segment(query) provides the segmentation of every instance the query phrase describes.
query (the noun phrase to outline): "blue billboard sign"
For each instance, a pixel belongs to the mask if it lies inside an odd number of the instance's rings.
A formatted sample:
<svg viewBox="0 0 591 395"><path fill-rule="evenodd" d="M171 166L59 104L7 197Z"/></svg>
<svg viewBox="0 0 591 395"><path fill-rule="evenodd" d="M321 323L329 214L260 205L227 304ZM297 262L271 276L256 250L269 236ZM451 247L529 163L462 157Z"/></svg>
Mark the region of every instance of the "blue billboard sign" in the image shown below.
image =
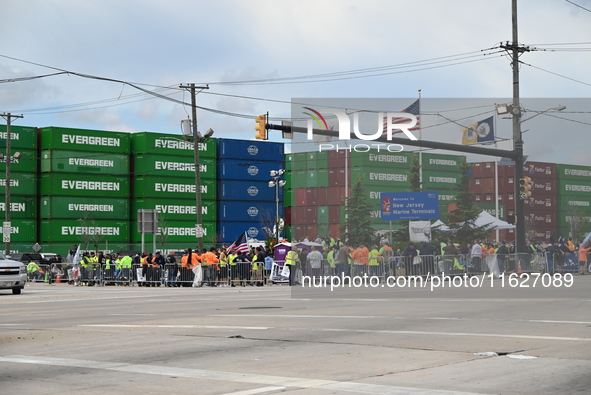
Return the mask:
<svg viewBox="0 0 591 395"><path fill-rule="evenodd" d="M381 200L381 220L414 220L439 219L438 191L427 191L425 192L393 192L389 193L383 192L380 194Z"/></svg>

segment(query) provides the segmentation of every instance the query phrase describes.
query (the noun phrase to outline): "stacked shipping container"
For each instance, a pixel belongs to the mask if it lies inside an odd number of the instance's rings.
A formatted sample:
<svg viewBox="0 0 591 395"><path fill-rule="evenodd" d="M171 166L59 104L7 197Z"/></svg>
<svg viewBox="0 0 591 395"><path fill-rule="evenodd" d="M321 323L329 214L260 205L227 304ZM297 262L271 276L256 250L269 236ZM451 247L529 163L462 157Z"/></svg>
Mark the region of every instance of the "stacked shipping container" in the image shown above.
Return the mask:
<svg viewBox="0 0 591 395"><path fill-rule="evenodd" d="M218 139L217 149L218 161L217 171L218 203L218 242L225 243L232 243L245 231L249 237L264 240L267 236L266 228L272 230L276 219L276 187L269 187L270 172L284 169L284 161L283 144L269 142L226 139ZM277 189L279 204L279 212L283 213L283 194L284 186Z"/></svg>
<svg viewBox="0 0 591 395"><path fill-rule="evenodd" d="M194 145L170 134L144 132L131 134L131 141L133 164L133 182L131 206L132 224L136 223L139 209L150 209L160 211L158 216L160 234L156 236L157 245L168 243L185 243L196 240L196 226L197 220L195 174ZM199 166L201 181L202 223L204 243L214 243L216 239L216 220L217 216L216 197L216 139L211 139L198 144L199 154ZM136 225L131 228L132 243L139 243L142 239ZM153 240L151 235L145 235L145 242Z"/></svg>
<svg viewBox="0 0 591 395"><path fill-rule="evenodd" d="M40 130L41 149L40 153L41 161L39 189L40 207L40 233L39 242L47 244L95 244L112 249L125 249L130 238L129 219L129 198L130 194L129 171L129 158L130 146L128 133L122 133L49 127Z"/></svg>
<svg viewBox="0 0 591 395"><path fill-rule="evenodd" d="M11 159L11 165L10 188L11 244L12 249L17 250L23 246L28 249L37 241L37 172L38 168L37 155L37 128L27 127L11 126L11 157L17 152L21 153L20 159ZM6 190L6 157L0 161L0 171L2 175L0 179L0 193L4 198ZM0 125L0 147L6 147L7 134L5 125ZM0 204L1 215L4 220L6 205L3 198Z"/></svg>
<svg viewBox="0 0 591 395"><path fill-rule="evenodd" d="M565 236L574 231L579 234L583 231L589 231L589 222L591 222L591 167L587 166L580 166L560 164L556 165L557 173L557 213L558 233Z"/></svg>

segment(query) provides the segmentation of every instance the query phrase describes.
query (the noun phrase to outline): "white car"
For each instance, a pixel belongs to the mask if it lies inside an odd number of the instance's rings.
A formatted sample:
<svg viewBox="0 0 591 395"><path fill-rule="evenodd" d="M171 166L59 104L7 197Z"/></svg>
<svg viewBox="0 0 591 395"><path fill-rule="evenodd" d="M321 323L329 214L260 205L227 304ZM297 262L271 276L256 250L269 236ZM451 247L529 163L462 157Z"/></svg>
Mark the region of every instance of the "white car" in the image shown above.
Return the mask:
<svg viewBox="0 0 591 395"><path fill-rule="evenodd" d="M20 262L8 259L0 252L0 290L5 289L12 289L12 294L20 294L22 289L24 288L27 282L27 274L26 265Z"/></svg>

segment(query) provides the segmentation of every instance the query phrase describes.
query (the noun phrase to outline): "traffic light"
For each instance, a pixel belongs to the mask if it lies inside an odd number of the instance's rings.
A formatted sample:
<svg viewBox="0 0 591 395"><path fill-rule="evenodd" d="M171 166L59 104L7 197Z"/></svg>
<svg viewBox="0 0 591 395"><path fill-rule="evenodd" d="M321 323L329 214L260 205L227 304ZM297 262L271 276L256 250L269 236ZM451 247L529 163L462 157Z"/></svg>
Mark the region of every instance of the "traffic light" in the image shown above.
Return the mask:
<svg viewBox="0 0 591 395"><path fill-rule="evenodd" d="M519 198L522 200L526 200L530 198L532 194L531 192L532 186L532 181L529 177L525 176L524 177L520 179L519 184L520 182L519 193Z"/></svg>
<svg viewBox="0 0 591 395"><path fill-rule="evenodd" d="M255 122L258 124L254 127L257 132L255 135L256 140L257 139L266 140L268 139L266 127L267 116L265 115L260 115L255 118Z"/></svg>

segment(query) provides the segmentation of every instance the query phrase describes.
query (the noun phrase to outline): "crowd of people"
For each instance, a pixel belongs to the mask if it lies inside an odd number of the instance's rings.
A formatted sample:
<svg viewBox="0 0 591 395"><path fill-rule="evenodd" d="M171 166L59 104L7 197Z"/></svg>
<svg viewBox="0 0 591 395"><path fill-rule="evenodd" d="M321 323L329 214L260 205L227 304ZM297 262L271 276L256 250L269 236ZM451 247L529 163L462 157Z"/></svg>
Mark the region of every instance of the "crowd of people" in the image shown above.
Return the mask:
<svg viewBox="0 0 591 395"><path fill-rule="evenodd" d="M290 285L299 284L301 275L308 276L337 275L344 274L356 276L366 274L377 277L445 273L473 273L490 272L497 276L503 273L514 273L532 270L536 259L548 252L554 264L554 270L559 273L563 272L565 265L571 263L569 269L572 273L572 260L577 259L579 274L589 274L588 256L591 252L591 241L577 243L563 237L544 243L526 242L526 251L516 256L514 243L475 240L471 243L460 245L447 238L440 238L433 242L409 243L403 248L393 248L386 236L379 237L375 243L353 245L328 236L310 241L307 237L292 243L292 247L279 264L290 268L288 276ZM261 245L244 251L229 251L224 247L199 250L169 251L167 255L157 251L153 253L122 252L118 253L83 252L75 262L76 249L71 249L62 267L67 270L69 282L76 285L115 284L130 284L135 280L140 287L155 287L226 286L231 287L252 285L261 286L270 282L274 259L274 250ZM60 264L55 262L45 267L34 262L29 262L27 269L32 280L54 282L57 273L61 272Z"/></svg>

